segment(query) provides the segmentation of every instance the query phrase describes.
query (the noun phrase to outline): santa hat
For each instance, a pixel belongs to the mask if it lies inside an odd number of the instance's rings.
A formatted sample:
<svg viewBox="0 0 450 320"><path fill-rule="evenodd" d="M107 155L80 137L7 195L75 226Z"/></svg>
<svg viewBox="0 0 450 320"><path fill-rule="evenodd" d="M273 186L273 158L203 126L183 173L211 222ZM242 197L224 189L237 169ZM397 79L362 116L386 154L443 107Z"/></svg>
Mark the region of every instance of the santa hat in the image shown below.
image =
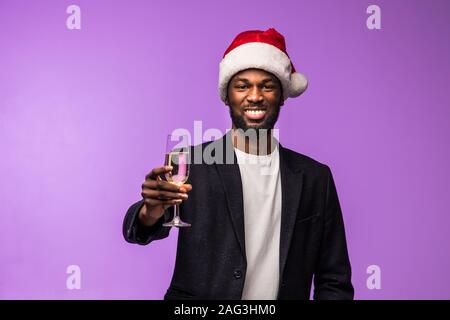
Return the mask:
<svg viewBox="0 0 450 320"><path fill-rule="evenodd" d="M243 32L236 36L236 37L226 51L220 64L219 79L219 92L221 99L225 102L227 94L228 83L235 74L243 70L251 68L255 68L264 70L273 74L280 80L283 90L283 99L285 100L289 97L297 97L306 90L308 83L306 77L300 73L296 72L294 67L286 51L285 38L273 28L271 28L265 31L253 30Z"/></svg>

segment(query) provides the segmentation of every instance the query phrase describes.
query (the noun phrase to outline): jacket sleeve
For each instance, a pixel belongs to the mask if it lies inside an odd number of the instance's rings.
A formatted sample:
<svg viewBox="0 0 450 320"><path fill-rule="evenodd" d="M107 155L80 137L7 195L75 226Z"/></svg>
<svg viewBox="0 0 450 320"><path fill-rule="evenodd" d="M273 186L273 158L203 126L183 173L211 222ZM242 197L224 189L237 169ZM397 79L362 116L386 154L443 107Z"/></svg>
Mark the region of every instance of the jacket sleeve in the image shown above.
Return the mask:
<svg viewBox="0 0 450 320"><path fill-rule="evenodd" d="M354 296L354 289L351 282L351 267L348 254L343 219L339 201L333 177L330 169L327 166L327 181L324 217L324 230L321 241L318 261L314 278L314 300L352 300Z"/></svg>
<svg viewBox="0 0 450 320"><path fill-rule="evenodd" d="M169 214L167 209L164 214L156 223L156 224L150 227L143 226L140 222L138 216L141 209L144 203L142 200L133 204L128 210L125 216L123 223L123 235L126 241L130 243L134 243L142 245L146 245L155 240L158 240L166 238L169 235L170 229L169 227L164 227L161 225L165 222L165 217Z"/></svg>

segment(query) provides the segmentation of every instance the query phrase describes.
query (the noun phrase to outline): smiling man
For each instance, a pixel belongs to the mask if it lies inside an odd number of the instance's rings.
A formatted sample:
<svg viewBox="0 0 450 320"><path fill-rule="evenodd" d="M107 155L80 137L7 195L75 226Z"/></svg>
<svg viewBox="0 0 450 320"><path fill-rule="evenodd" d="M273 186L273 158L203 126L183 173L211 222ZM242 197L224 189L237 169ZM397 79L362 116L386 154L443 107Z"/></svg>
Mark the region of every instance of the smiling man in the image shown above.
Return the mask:
<svg viewBox="0 0 450 320"><path fill-rule="evenodd" d="M284 37L273 28L264 31L254 30L240 33L227 49L220 64L219 81L219 93L222 100L229 108L233 129L219 140L191 147L191 153L203 155L206 148L233 160L231 164L216 156L214 164L208 161L192 164L188 185L176 186L158 178L171 170L171 167L155 167L146 177L142 185L141 200L132 205L127 212L123 226L124 237L129 243L145 244L167 237L170 230L162 224L172 217L168 209L178 203L183 219L191 223L193 227L180 229L175 267L171 283L164 299L309 299L312 284L314 280L314 299L353 299L354 291L351 282L351 268L347 250L343 218L334 181L329 167L311 158L283 147L274 137L273 129L285 100L301 95L307 88L306 78L295 70L286 50Z"/></svg>

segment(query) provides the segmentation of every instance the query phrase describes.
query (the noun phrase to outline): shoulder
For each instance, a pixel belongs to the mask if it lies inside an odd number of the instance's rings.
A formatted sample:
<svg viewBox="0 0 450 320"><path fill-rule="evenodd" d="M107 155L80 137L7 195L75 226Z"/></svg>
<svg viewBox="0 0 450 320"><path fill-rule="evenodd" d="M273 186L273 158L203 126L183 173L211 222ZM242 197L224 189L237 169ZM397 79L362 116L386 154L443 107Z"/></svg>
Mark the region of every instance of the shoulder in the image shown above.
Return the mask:
<svg viewBox="0 0 450 320"><path fill-rule="evenodd" d="M208 142L204 142L194 145L191 146L191 152L194 154L199 154L203 155L203 153L206 147L209 145L214 143L215 144L218 142L214 141L206 141Z"/></svg>
<svg viewBox="0 0 450 320"><path fill-rule="evenodd" d="M281 155L284 159L291 167L302 170L306 174L310 175L323 177L327 177L331 175L331 171L330 167L326 164L315 159L309 156L292 150L281 146L280 151Z"/></svg>

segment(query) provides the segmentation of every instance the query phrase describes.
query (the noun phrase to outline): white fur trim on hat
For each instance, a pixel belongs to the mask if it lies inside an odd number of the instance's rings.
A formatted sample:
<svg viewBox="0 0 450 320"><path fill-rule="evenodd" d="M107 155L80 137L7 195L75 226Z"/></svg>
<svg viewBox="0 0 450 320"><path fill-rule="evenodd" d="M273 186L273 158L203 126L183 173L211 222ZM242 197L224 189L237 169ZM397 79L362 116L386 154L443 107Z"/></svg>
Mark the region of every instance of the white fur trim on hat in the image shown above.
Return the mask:
<svg viewBox="0 0 450 320"><path fill-rule="evenodd" d="M307 79L306 78L303 74L296 72L295 72L291 74L290 88L290 92L289 97L296 97L300 95L307 89L308 83Z"/></svg>
<svg viewBox="0 0 450 320"><path fill-rule="evenodd" d="M230 51L222 60L220 64L219 77L219 83L218 88L221 99L225 102L227 95L228 83L235 74L246 69L255 68L264 70L273 74L280 80L283 88L283 99L285 100L289 97L297 97L307 89L307 80L305 76L297 72L291 73L291 62L289 58L285 53L274 46L266 43L258 42L251 42L239 46Z"/></svg>

